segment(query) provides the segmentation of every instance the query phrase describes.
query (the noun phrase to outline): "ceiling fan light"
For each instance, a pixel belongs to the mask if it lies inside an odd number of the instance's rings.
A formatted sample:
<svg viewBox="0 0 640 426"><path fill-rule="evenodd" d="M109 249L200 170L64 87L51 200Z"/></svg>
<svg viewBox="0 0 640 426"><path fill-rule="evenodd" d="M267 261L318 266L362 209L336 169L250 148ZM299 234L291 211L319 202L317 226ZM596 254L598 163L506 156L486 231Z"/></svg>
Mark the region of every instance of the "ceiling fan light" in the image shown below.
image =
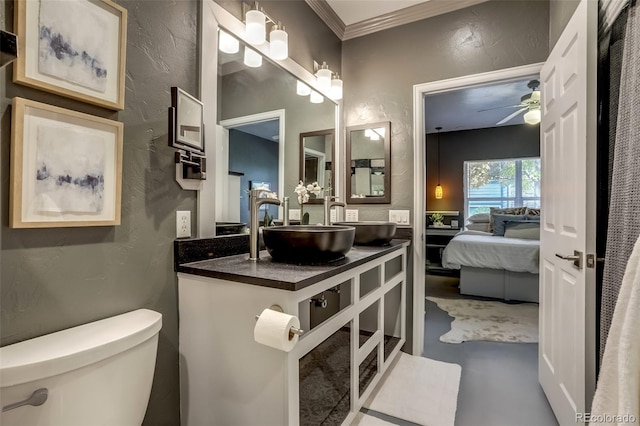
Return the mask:
<svg viewBox="0 0 640 426"><path fill-rule="evenodd" d="M527 124L532 124L532 125L540 123L541 117L541 113L540 109L531 109L524 115L524 119Z"/></svg>

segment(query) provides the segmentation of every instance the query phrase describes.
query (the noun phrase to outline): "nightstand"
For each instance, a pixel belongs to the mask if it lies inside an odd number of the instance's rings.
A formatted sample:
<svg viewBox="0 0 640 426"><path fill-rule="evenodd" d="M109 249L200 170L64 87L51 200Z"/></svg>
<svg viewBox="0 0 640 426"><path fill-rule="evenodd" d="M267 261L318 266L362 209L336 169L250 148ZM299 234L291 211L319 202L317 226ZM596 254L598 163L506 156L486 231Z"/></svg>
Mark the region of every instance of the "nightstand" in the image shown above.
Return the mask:
<svg viewBox="0 0 640 426"><path fill-rule="evenodd" d="M458 274L457 270L443 268L441 264L442 253L449 242L460 230L460 228L445 228L428 226L426 230L426 269L427 273L438 274Z"/></svg>

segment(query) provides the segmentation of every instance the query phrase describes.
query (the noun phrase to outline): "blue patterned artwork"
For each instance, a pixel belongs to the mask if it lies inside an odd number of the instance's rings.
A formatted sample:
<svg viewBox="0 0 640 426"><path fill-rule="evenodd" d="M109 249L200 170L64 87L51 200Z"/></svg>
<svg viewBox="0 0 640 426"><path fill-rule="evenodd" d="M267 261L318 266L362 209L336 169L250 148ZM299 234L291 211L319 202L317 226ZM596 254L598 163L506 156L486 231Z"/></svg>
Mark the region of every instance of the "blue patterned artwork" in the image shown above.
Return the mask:
<svg viewBox="0 0 640 426"><path fill-rule="evenodd" d="M114 48L110 44L109 38L105 38L109 27L107 19L96 6L89 2L67 0L63 1L41 0L39 12L39 42L38 71L42 73L86 87L101 93L105 92L107 88L107 71L109 67L108 53Z"/></svg>
<svg viewBox="0 0 640 426"><path fill-rule="evenodd" d="M34 207L36 211L56 213L99 213L103 210L104 202L105 142L99 135L68 128L45 126L38 126L36 149L36 168L34 199Z"/></svg>

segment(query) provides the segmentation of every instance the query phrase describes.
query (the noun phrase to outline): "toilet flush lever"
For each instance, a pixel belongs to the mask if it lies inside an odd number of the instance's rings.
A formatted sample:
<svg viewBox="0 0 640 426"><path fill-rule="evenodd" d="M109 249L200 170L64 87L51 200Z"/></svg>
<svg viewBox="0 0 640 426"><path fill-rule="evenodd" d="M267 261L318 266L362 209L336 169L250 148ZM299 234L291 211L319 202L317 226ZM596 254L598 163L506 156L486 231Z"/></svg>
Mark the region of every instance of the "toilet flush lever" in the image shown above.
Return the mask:
<svg viewBox="0 0 640 426"><path fill-rule="evenodd" d="M47 401L48 395L48 388L40 388L33 392L33 394L26 400L10 404L2 408L2 412L4 412L18 408L25 405L38 406L43 405Z"/></svg>

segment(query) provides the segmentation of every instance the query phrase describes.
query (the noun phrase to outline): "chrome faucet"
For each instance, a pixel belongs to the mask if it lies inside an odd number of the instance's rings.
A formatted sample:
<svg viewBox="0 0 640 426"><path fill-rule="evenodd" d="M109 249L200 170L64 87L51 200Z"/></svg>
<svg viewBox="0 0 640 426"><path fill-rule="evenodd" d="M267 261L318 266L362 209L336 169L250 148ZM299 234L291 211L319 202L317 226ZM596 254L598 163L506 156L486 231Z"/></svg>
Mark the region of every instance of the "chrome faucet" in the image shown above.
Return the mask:
<svg viewBox="0 0 640 426"><path fill-rule="evenodd" d="M283 197L282 205L283 207L283 226L289 226L289 197Z"/></svg>
<svg viewBox="0 0 640 426"><path fill-rule="evenodd" d="M338 198L334 196L325 196L324 199L324 225L330 225L330 216L331 208L335 206L344 207L345 207L345 203L341 202L333 201L331 200Z"/></svg>
<svg viewBox="0 0 640 426"><path fill-rule="evenodd" d="M254 189L250 191L250 255L249 260L255 261L259 261L259 221L258 217L259 209L263 204L280 205L280 201L276 198L259 198L263 194L275 194L269 190L259 189Z"/></svg>

